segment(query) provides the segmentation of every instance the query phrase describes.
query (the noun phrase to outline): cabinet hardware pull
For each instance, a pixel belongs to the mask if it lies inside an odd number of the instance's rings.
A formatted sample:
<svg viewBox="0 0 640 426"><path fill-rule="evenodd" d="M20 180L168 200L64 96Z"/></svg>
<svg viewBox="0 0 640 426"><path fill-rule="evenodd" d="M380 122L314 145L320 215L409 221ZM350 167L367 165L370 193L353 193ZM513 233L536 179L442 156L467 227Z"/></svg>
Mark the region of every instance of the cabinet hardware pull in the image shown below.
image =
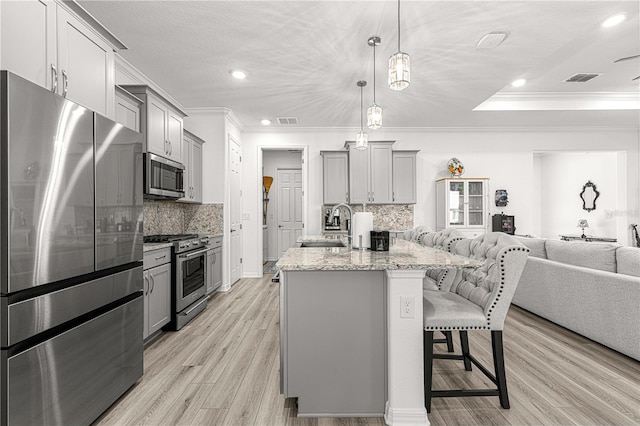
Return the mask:
<svg viewBox="0 0 640 426"><path fill-rule="evenodd" d="M149 292L149 279L150 278L146 277L144 279L146 283L144 294L147 295Z"/></svg>
<svg viewBox="0 0 640 426"><path fill-rule="evenodd" d="M157 256L156 255L155 260L159 260L165 258L166 258L166 254L161 256Z"/></svg>
<svg viewBox="0 0 640 426"><path fill-rule="evenodd" d="M395 192L392 192L392 201L396 202L395 201Z"/></svg>
<svg viewBox="0 0 640 426"><path fill-rule="evenodd" d="M155 280L153 275L151 274L149 275L151 279L152 286L149 292L150 293L152 293L155 287Z"/></svg>
<svg viewBox="0 0 640 426"><path fill-rule="evenodd" d="M51 64L51 72L52 84L51 91L56 94L58 82L58 75L56 66L53 64Z"/></svg>
<svg viewBox="0 0 640 426"><path fill-rule="evenodd" d="M62 96L65 97L67 96L68 90L68 76L66 70L62 70L63 82L63 92Z"/></svg>

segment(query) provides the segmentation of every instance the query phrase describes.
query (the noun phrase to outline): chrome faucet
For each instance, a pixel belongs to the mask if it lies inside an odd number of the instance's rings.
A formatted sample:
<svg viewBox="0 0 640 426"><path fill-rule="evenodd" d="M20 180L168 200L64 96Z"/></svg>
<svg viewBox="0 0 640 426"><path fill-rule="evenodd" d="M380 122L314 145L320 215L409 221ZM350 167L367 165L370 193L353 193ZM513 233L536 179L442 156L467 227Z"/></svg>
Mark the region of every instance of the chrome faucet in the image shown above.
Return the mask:
<svg viewBox="0 0 640 426"><path fill-rule="evenodd" d="M350 244L352 241L353 216L353 211L351 207L347 204L345 203L340 203L336 205L335 205L331 211L330 217L333 217L337 210L341 207L345 207L349 212L350 217L349 218L350 222L347 237Z"/></svg>

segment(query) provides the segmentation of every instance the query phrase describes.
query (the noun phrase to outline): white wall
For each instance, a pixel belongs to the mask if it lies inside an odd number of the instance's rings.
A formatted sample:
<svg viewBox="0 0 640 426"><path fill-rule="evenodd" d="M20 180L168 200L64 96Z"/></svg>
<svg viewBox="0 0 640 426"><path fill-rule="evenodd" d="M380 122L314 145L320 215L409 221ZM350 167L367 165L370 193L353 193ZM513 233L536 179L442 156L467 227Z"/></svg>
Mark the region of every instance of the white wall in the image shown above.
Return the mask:
<svg viewBox="0 0 640 426"><path fill-rule="evenodd" d="M590 227L585 230L586 235L617 238L617 223L620 217L611 213L626 210L626 205L619 205L619 202L626 202L626 197L618 199L620 184L617 174L619 157L626 158L626 153L606 152L574 153L541 153L540 158L541 192L540 200L541 220L541 236L547 238L556 238L561 234L580 235L582 230L576 227L579 219L586 219ZM583 204L579 195L586 181L594 182L600 194L596 202L596 209L592 211L583 210Z"/></svg>
<svg viewBox="0 0 640 426"><path fill-rule="evenodd" d="M627 209L623 213L626 225L638 220L639 177L638 172L640 142L637 129L621 130L581 130L577 129L545 130L525 129L521 130L449 129L415 130L382 129L369 134L370 140L395 140L394 149L419 149L417 160L417 202L414 212L414 224L435 227L435 179L448 175L445 169L448 159L455 156L465 164L465 177L490 177L491 214L502 212L516 216L517 233L522 234L538 234L539 212L537 171L534 165L534 153L540 151L625 151L627 155ZM345 140L353 140L357 129L333 130L281 131L243 132L243 192L244 198L243 211L257 220L245 221L244 275L258 274L262 267L258 251L263 247L255 242L255 235L262 231L261 210L261 187L257 182L261 181L262 171L258 169L258 153L270 147L308 147L308 180L306 234L321 234L320 221L313 219L321 217L322 195L322 161L319 151L342 149ZM509 206L498 210L492 200L495 189L506 189L509 194ZM629 244L628 240L619 240L624 244Z"/></svg>
<svg viewBox="0 0 640 426"><path fill-rule="evenodd" d="M270 176L274 178L269 195L268 214L267 218L268 234L268 249L267 260L276 260L278 250L277 247L277 218L278 195L276 190L278 185L277 180L277 168L301 168L301 161L302 157L300 152L290 152L286 150L264 150L262 160L263 176Z"/></svg>

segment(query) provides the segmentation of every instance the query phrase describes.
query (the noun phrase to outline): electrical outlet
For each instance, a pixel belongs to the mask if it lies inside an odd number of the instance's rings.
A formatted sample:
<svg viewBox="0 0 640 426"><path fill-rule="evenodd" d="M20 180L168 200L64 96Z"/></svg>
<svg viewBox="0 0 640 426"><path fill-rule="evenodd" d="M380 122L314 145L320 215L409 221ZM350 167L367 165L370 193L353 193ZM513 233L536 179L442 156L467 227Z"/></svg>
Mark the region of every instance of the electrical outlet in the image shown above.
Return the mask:
<svg viewBox="0 0 640 426"><path fill-rule="evenodd" d="M401 295L400 300L401 307L400 318L415 318L415 297L402 297Z"/></svg>

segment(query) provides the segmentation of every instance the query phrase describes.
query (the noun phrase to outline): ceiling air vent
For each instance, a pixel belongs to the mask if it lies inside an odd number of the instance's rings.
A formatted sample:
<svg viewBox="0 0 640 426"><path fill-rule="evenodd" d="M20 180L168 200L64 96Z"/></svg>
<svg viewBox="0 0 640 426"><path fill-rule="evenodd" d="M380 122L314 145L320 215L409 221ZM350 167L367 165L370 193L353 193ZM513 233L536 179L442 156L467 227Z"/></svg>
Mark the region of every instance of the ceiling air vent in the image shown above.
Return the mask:
<svg viewBox="0 0 640 426"><path fill-rule="evenodd" d="M591 80L601 75L601 73L578 73L571 76L564 80L564 82L574 82L583 83Z"/></svg>
<svg viewBox="0 0 640 426"><path fill-rule="evenodd" d="M501 32L494 32L484 35L477 43L476 48L481 49L489 49L494 48L501 44L507 37L509 33Z"/></svg>
<svg viewBox="0 0 640 426"><path fill-rule="evenodd" d="M278 117L277 120L280 125L296 125L298 124L298 120L297 117Z"/></svg>

